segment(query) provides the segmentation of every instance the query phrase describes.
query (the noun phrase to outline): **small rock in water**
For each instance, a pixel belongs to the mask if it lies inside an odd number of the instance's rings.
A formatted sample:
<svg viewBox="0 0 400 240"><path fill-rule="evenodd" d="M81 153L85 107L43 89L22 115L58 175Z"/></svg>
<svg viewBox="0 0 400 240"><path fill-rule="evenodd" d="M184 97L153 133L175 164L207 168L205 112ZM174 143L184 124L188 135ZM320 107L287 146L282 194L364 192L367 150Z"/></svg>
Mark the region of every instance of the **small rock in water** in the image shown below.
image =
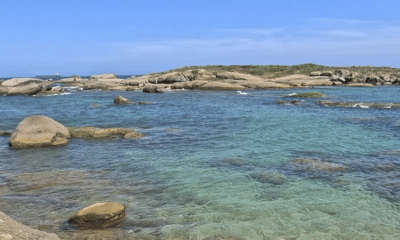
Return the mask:
<svg viewBox="0 0 400 240"><path fill-rule="evenodd" d="M91 229L96 228L105 228L114 226L118 224L122 221L125 216L125 211L126 207L122 204L109 202L105 202L101 203L97 203L89 206L82 209L76 213L70 218L69 217L68 223L76 225L82 228L87 228Z"/></svg>
<svg viewBox="0 0 400 240"><path fill-rule="evenodd" d="M154 104L154 102L148 101L139 101L138 104L149 105L150 104Z"/></svg>
<svg viewBox="0 0 400 240"><path fill-rule="evenodd" d="M127 104L132 103L132 101L119 95L115 97L114 100L114 104Z"/></svg>

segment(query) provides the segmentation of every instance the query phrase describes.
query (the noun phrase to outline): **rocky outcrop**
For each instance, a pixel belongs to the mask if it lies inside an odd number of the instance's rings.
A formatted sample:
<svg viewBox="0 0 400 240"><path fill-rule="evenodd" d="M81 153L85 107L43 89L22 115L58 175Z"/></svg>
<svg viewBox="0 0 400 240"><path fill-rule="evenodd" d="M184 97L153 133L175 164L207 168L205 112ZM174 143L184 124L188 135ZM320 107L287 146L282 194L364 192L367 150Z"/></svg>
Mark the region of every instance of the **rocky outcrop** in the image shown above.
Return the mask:
<svg viewBox="0 0 400 240"><path fill-rule="evenodd" d="M107 79L117 79L116 75L112 73L106 73L104 74L96 75L92 75L90 78L90 80Z"/></svg>
<svg viewBox="0 0 400 240"><path fill-rule="evenodd" d="M9 146L13 148L21 148L44 147L61 145L68 144L70 136L67 128L61 124L54 120L48 117L40 115L35 115L26 118L20 122L15 131L11 136L9 140Z"/></svg>
<svg viewBox="0 0 400 240"><path fill-rule="evenodd" d="M0 136L5 137L10 137L11 136L13 132L11 131L0 131Z"/></svg>
<svg viewBox="0 0 400 240"><path fill-rule="evenodd" d="M323 101L319 101L320 104L325 106L344 107L349 107L368 108L382 108L380 109L389 108L400 108L400 103L383 103L363 102L337 102Z"/></svg>
<svg viewBox="0 0 400 240"><path fill-rule="evenodd" d="M103 202L101 203L96 203L82 209L69 218L68 223L73 224L85 229L94 229L105 228L114 226L118 224L122 221L125 216L125 211L126 207L122 204L109 202Z"/></svg>
<svg viewBox="0 0 400 240"><path fill-rule="evenodd" d="M142 134L137 132L132 129L122 128L107 128L101 129L103 128L89 127L83 127L79 128L69 127L68 130L71 137L71 138L86 139L90 140L99 139L112 138L116 137L121 136L125 137L128 134L127 138L139 138L144 136Z"/></svg>
<svg viewBox="0 0 400 240"><path fill-rule="evenodd" d="M317 92L306 92L302 93L299 93L293 94L288 97L291 97L308 98L319 98L324 97L324 94Z"/></svg>
<svg viewBox="0 0 400 240"><path fill-rule="evenodd" d="M308 75L311 77L320 76L321 72L319 71L315 71L313 72L312 72Z"/></svg>
<svg viewBox="0 0 400 240"><path fill-rule="evenodd" d="M117 95L114 99L113 103L116 104L128 104L132 103L132 101L128 99L121 96L122 95Z"/></svg>
<svg viewBox="0 0 400 240"><path fill-rule="evenodd" d="M163 93L162 89L158 86L155 84L153 85L147 85L143 88L143 92L148 93Z"/></svg>
<svg viewBox="0 0 400 240"><path fill-rule="evenodd" d="M45 91L51 89L51 85L48 81L43 81L43 83L28 82L24 82L18 85L10 86L0 86L0 94L4 94L8 96L21 95L34 95L42 91Z"/></svg>
<svg viewBox="0 0 400 240"><path fill-rule="evenodd" d="M184 82L189 80L184 76L184 74L176 72L172 72L172 73L163 74L163 75L149 79L149 82L155 84L161 83L170 84L178 82Z"/></svg>
<svg viewBox="0 0 400 240"><path fill-rule="evenodd" d="M28 85L28 84L35 83L39 84L50 83L47 81L34 78L15 78L13 79L7 80L1 83L1 86L6 87L12 87Z"/></svg>
<svg viewBox="0 0 400 240"><path fill-rule="evenodd" d="M3 240L8 240L29 239L52 240L60 240L60 238L55 234L45 233L47 232L37 230L24 225L12 219L4 213L5 212L0 211L0 239Z"/></svg>
<svg viewBox="0 0 400 240"><path fill-rule="evenodd" d="M243 86L238 84L231 84L222 82L218 82L215 81L211 82L207 82L206 84L202 85L195 89L206 90L242 90L247 88Z"/></svg>

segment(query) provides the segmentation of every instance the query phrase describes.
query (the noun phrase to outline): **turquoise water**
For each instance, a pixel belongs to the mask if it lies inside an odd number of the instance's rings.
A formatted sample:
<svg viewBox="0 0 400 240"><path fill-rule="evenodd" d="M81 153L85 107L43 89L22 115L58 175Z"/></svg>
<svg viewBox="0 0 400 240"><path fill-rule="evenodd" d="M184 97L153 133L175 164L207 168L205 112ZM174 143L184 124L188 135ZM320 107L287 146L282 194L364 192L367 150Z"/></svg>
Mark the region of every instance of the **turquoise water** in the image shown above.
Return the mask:
<svg viewBox="0 0 400 240"><path fill-rule="evenodd" d="M149 94L138 92L72 91L67 95L44 97L0 97L0 130L13 130L24 117L35 114L46 115L68 126L129 127L145 134L144 138L135 140L117 139L94 141L72 139L69 145L55 148L12 150L8 148L8 138L0 137L0 209L13 218L30 226L61 234L80 231L66 222L74 212L90 204L101 201L121 202L127 206L127 218L116 228L133 239L216 239L220 237L227 239L400 239L399 193L400 185L400 109L371 109L326 107L318 104L318 99L301 99L298 105L276 104L279 99L291 101L287 94L308 91L304 89L286 90L247 90L248 95L240 95L233 91L173 91L162 94ZM399 86L369 88L355 88L333 87L312 89L326 94L325 100L339 101L390 102L400 103ZM118 93L134 101L153 101L152 105L113 105L113 99ZM302 164L297 159L312 159L312 164ZM329 168L318 167L315 163L322 163ZM340 166L339 170L328 166Z"/></svg>

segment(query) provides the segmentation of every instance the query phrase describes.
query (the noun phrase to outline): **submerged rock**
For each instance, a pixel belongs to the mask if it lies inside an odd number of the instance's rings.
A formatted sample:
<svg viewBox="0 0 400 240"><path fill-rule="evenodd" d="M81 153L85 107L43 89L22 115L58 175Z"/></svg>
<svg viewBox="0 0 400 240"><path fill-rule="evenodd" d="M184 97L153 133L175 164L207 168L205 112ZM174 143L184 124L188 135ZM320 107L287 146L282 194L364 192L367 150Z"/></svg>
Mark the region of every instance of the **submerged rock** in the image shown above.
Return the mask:
<svg viewBox="0 0 400 240"><path fill-rule="evenodd" d="M148 101L139 101L138 104L147 105L154 104L154 102Z"/></svg>
<svg viewBox="0 0 400 240"><path fill-rule="evenodd" d="M26 118L18 125L15 131L11 136L9 142L10 147L15 148L45 147L49 146L53 146L62 145L68 143L70 136L67 128L61 124L54 120L45 116L39 115L35 115Z"/></svg>
<svg viewBox="0 0 400 240"><path fill-rule="evenodd" d="M264 172L260 173L252 174L251 177L256 180L262 183L268 183L277 185L282 184L285 182L286 182L286 176L283 174L276 172Z"/></svg>
<svg viewBox="0 0 400 240"><path fill-rule="evenodd" d="M34 229L24 225L12 219L4 213L5 212L0 211L0 239L2 240L15 239L13 240L22 239L29 239L52 240L60 240L60 238L55 234L46 233L46 232Z"/></svg>
<svg viewBox="0 0 400 240"><path fill-rule="evenodd" d="M82 209L76 213L70 218L69 217L68 223L76 225L82 228L105 228L114 226L118 224L122 221L125 216L125 211L126 207L122 204L109 202L104 202L102 203L97 203L89 206Z"/></svg>
<svg viewBox="0 0 400 240"><path fill-rule="evenodd" d="M288 96L293 98L295 97L304 98L317 98L324 97L324 94L323 94L319 92L306 92L302 93L298 93Z"/></svg>
<svg viewBox="0 0 400 240"><path fill-rule="evenodd" d="M319 103L325 106L345 107L349 107L368 108L382 108L380 109L387 108L400 108L400 103L374 103L354 102L337 102L323 101L319 101Z"/></svg>
<svg viewBox="0 0 400 240"><path fill-rule="evenodd" d="M122 95L117 95L114 99L114 104L128 104L132 103L132 101L128 99L121 96Z"/></svg>
<svg viewBox="0 0 400 240"><path fill-rule="evenodd" d="M69 133L72 138L87 139L98 139L111 138L121 136L128 136L125 138L138 138L143 137L143 134L137 132L132 129L122 128L107 128L101 129L103 128L89 127L83 127L79 128L69 127L68 129Z"/></svg>
<svg viewBox="0 0 400 240"><path fill-rule="evenodd" d="M324 171L344 171L348 170L348 167L341 165L333 163L322 161L311 159L294 159L292 162L292 163L301 165L302 169L300 170L310 170L314 169Z"/></svg>

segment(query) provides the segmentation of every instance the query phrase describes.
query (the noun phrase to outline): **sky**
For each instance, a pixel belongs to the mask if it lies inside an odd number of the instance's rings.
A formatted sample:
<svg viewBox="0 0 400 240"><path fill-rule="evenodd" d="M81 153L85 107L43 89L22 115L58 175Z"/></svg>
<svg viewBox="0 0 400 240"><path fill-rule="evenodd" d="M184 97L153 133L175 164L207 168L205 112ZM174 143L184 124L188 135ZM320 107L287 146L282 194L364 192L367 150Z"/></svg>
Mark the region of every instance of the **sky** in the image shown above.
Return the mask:
<svg viewBox="0 0 400 240"><path fill-rule="evenodd" d="M400 4L398 0L373 1L329 0L300 0L220 1L216 0L190 1L121 1L117 0L109 1L62 0L58 1L15 1L0 1L0 77L20 77L60 73L64 76L112 73L123 75L142 74L167 70L184 66L201 65L292 65L306 63L312 63L330 66L361 66L366 65L400 67L400 19L399 14Z"/></svg>

